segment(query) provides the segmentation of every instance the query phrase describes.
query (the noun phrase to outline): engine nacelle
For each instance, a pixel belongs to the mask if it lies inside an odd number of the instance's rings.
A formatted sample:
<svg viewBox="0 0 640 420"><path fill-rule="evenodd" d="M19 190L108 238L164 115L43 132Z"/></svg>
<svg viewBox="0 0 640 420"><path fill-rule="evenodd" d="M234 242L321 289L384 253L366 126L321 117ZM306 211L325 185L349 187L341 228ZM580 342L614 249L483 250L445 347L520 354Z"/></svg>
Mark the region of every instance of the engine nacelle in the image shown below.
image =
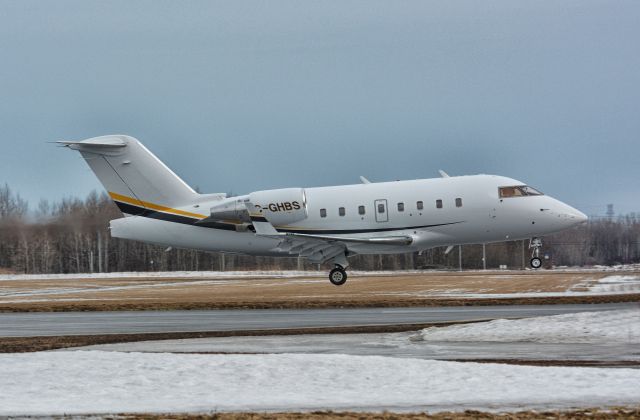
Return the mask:
<svg viewBox="0 0 640 420"><path fill-rule="evenodd" d="M222 221L238 221L247 223L251 222L247 209L242 199L237 197L233 197L222 202L210 208L210 216L207 220Z"/></svg>
<svg viewBox="0 0 640 420"><path fill-rule="evenodd" d="M249 200L256 208L259 214L267 219L274 226L286 225L306 219L308 216L305 190L301 188L288 188L283 189L259 191L249 194Z"/></svg>

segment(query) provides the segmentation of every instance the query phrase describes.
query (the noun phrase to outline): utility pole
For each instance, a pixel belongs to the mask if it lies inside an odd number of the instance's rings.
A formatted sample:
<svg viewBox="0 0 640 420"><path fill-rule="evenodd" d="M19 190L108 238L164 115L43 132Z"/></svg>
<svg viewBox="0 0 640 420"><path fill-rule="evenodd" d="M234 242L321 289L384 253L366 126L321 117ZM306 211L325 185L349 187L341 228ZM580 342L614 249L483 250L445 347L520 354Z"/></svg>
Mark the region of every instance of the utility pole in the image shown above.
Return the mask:
<svg viewBox="0 0 640 420"><path fill-rule="evenodd" d="M482 245L482 254L483 270L486 270L486 245L484 242Z"/></svg>
<svg viewBox="0 0 640 420"><path fill-rule="evenodd" d="M521 265L523 271L525 268L525 241L523 238L522 243L522 245L521 250L522 258Z"/></svg>
<svg viewBox="0 0 640 420"><path fill-rule="evenodd" d="M460 244L459 247L458 251L459 257L459 271L462 271L462 247Z"/></svg>
<svg viewBox="0 0 640 420"><path fill-rule="evenodd" d="M101 273L103 272L103 260L102 241L101 232L98 228L97 233L97 241L98 261L98 272Z"/></svg>

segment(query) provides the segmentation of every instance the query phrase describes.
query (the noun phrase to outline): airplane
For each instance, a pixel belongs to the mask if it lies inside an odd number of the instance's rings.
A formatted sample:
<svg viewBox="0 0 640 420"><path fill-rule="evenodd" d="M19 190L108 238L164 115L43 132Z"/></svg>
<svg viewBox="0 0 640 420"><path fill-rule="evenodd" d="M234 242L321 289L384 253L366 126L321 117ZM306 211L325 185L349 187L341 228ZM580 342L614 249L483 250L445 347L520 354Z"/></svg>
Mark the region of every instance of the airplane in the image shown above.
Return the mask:
<svg viewBox="0 0 640 420"><path fill-rule="evenodd" d="M439 178L373 183L362 177L360 184L307 188L287 188L257 191L245 195L228 197L225 193L200 194L188 185L135 138L125 135L107 135L79 141L61 141L55 142L80 153L125 217L110 221L111 237L147 242L172 247L263 256L301 257L312 263L329 263L334 267L329 274L330 283L343 286L347 279L348 257L358 254L387 254L408 253L446 246L448 252L456 245L475 244L528 239L531 255L530 266L535 270L543 264L540 258L541 237L586 222L588 217L578 210L515 179L494 175L449 176L441 170Z"/></svg>

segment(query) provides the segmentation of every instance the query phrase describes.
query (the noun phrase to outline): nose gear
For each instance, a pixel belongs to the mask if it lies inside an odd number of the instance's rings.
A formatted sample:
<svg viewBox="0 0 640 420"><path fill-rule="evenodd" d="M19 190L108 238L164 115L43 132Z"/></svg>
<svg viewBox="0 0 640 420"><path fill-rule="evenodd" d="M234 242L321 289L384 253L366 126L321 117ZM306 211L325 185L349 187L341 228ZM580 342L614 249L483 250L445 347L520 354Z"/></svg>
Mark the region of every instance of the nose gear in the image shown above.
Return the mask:
<svg viewBox="0 0 640 420"><path fill-rule="evenodd" d="M529 249L532 249L532 257L530 263L531 268L536 269L540 268L542 265L542 261L539 256L542 246L542 242L541 238L535 237L530 239L529 245Z"/></svg>

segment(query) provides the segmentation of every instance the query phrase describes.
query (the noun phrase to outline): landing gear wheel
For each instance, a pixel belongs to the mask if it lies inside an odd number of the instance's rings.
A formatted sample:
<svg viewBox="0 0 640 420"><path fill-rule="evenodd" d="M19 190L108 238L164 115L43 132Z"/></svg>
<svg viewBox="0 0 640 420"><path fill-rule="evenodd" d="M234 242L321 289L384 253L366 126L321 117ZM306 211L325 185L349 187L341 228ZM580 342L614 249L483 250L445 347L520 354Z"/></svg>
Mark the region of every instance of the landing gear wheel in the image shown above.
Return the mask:
<svg viewBox="0 0 640 420"><path fill-rule="evenodd" d="M342 285L346 282L347 278L347 274L345 270L341 267L337 267L330 271L329 275L329 279L332 284L338 286Z"/></svg>
<svg viewBox="0 0 640 420"><path fill-rule="evenodd" d="M533 269L537 269L541 267L542 263L541 259L537 257L535 257L530 260L530 265Z"/></svg>

